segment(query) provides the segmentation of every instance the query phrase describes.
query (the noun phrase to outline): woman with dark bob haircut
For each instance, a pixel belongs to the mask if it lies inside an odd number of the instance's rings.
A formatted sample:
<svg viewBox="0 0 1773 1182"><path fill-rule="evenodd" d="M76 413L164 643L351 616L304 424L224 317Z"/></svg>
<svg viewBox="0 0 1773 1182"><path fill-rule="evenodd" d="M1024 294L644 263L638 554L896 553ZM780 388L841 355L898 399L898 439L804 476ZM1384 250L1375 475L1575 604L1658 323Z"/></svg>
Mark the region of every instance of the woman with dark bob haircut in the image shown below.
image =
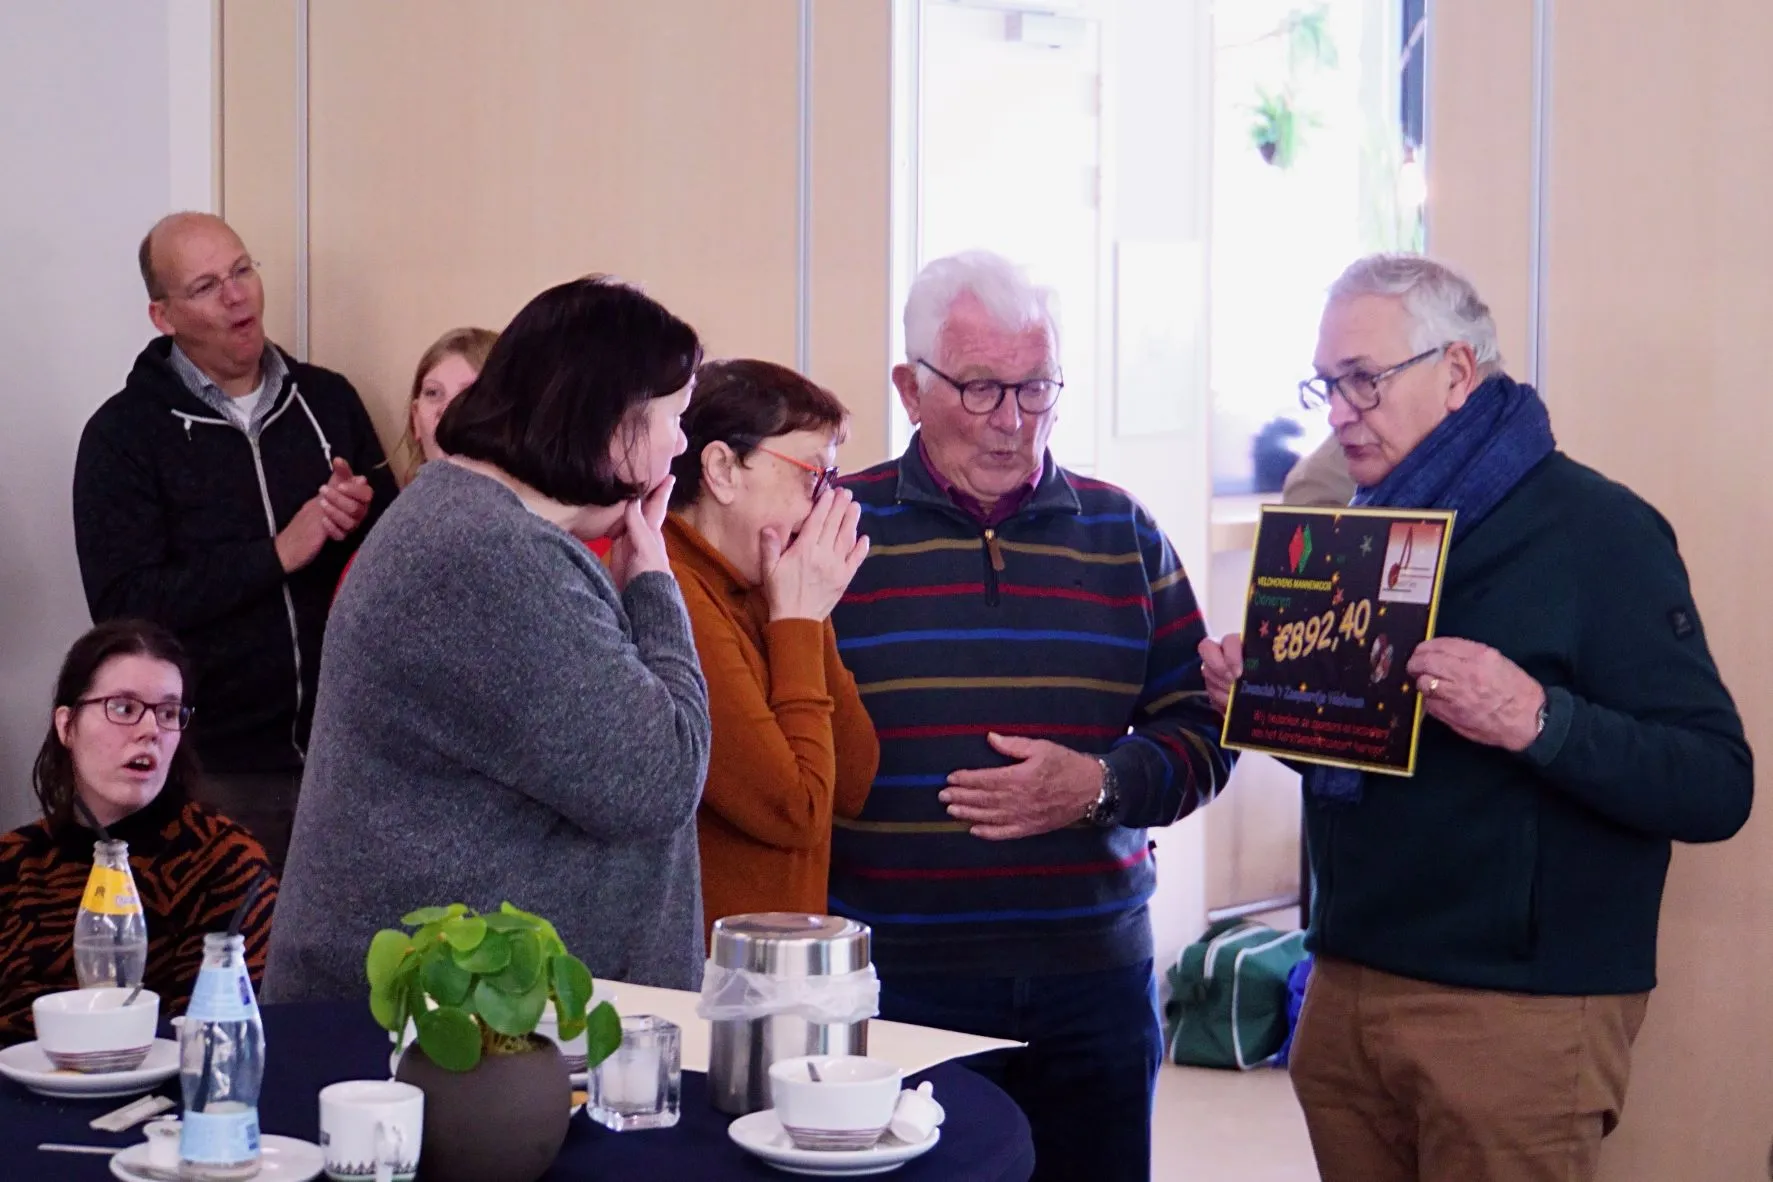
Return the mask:
<svg viewBox="0 0 1773 1182"><path fill-rule="evenodd" d="M365 952L374 933L416 908L460 901L483 911L506 901L551 918L567 946L600 977L685 989L698 985L703 957L695 816L709 755L709 709L685 608L660 533L672 489L671 461L686 446L679 424L701 354L695 330L637 289L596 276L559 285L534 298L499 336L477 380L452 402L436 429L442 459L424 466L365 541L328 622L310 750L265 984L271 1000L361 998ZM614 540L607 568L584 545L603 536Z"/></svg>
<svg viewBox="0 0 1773 1182"><path fill-rule="evenodd" d="M158 995L163 1014L182 1014L203 960L203 935L224 929L256 879L267 876L242 924L247 964L255 983L262 973L278 886L262 845L238 824L190 797L199 775L192 748L181 741L192 712L187 702L189 664L179 642L158 626L138 619L100 623L73 644L58 675L46 733L31 776L43 818L0 837L0 1047L33 1037L32 1001L43 994L78 988L73 946L75 922L93 867L98 823L112 840L124 842L148 934L146 965L117 964L106 974L124 986L140 983Z"/></svg>
<svg viewBox="0 0 1773 1182"><path fill-rule="evenodd" d="M878 740L853 679L839 657L830 615L868 551L868 539L858 536L859 509L849 491L834 486L836 452L847 427L848 412L838 398L791 369L756 359L704 364L683 423L689 445L673 466L678 478L666 530L667 546L686 599L710 697L714 754L698 821L706 920L759 911L825 912L833 818L859 815L878 765Z"/></svg>

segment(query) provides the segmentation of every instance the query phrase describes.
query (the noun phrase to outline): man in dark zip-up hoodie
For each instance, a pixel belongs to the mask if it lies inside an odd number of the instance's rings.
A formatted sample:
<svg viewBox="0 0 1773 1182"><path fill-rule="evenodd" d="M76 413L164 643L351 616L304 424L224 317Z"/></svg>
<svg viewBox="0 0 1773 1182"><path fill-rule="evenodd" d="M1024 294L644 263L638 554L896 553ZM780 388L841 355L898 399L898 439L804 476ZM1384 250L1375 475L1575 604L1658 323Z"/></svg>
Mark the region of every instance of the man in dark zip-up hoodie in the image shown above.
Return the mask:
<svg viewBox="0 0 1773 1182"><path fill-rule="evenodd" d="M292 822L313 706L326 614L344 563L396 491L379 442L355 389L339 374L296 361L264 339L263 293L256 264L229 226L209 214L175 214L158 223L143 241L139 261L158 337L141 352L122 390L92 415L81 437L73 483L75 542L92 619L142 617L171 628L188 648L196 665L191 736L205 765L210 801L254 832L280 868Z"/></svg>

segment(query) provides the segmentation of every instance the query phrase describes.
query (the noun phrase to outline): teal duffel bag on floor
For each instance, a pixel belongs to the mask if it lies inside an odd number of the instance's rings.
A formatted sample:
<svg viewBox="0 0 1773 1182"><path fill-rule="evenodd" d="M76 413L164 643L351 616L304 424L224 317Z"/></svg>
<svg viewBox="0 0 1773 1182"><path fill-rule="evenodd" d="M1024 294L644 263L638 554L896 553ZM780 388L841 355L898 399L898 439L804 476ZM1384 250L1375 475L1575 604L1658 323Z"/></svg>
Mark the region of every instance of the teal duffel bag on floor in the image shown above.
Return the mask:
<svg viewBox="0 0 1773 1182"><path fill-rule="evenodd" d="M1288 976L1293 966L1305 957L1304 932L1281 932L1250 920L1227 920L1211 925L1197 942L1185 948L1168 972L1169 998L1165 1006L1165 1030L1169 1059L1180 1065L1246 1070L1269 1064L1284 1044L1288 1030Z"/></svg>

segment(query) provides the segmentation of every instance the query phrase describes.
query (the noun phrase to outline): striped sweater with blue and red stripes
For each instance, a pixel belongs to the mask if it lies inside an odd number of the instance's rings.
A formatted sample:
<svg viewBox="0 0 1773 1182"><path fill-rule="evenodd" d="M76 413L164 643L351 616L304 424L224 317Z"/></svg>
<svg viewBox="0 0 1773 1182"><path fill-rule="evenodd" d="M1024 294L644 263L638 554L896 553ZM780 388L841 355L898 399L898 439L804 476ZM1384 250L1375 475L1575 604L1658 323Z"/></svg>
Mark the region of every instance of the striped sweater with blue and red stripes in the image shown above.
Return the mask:
<svg viewBox="0 0 1773 1182"><path fill-rule="evenodd" d="M880 766L861 817L835 821L829 908L872 925L875 961L881 972L1019 976L1123 967L1153 955L1147 904L1156 880L1145 828L1171 824L1214 797L1230 769L1218 746L1219 720L1205 699L1197 648L1205 633L1200 609L1172 547L1144 508L1115 486L1064 472L1047 456L1039 485L1011 517L989 529L956 506L933 478L915 441L902 457L845 479L861 507L872 550L833 616L843 659L855 678L880 740ZM1123 794L1119 825L1103 828L1080 822L1036 837L997 842L973 837L937 798L951 771L1007 765L986 741L991 732L1050 740L1108 760Z"/></svg>

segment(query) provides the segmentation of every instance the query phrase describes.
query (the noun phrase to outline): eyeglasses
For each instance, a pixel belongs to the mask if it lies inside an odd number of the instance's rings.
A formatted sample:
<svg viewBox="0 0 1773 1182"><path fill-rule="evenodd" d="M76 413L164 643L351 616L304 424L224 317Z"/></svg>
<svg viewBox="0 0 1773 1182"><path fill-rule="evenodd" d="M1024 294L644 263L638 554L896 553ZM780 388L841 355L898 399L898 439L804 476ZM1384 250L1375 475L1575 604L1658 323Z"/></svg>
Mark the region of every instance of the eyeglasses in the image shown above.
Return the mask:
<svg viewBox="0 0 1773 1182"><path fill-rule="evenodd" d="M1444 352L1450 346L1442 344L1375 374L1357 371L1334 378L1319 377L1299 382L1299 402L1308 411L1328 406L1333 396L1340 393L1352 409L1362 413L1374 409L1380 401L1380 387L1384 382L1415 365Z"/></svg>
<svg viewBox="0 0 1773 1182"><path fill-rule="evenodd" d="M1063 379L1038 378L1016 383L1007 383L992 379L977 379L961 382L947 375L922 359L915 361L958 390L963 408L976 415L992 414L1012 391L1018 407L1024 414L1038 414L1051 410L1064 386Z"/></svg>
<svg viewBox="0 0 1773 1182"><path fill-rule="evenodd" d="M811 499L816 501L828 487L831 487L839 475L839 469L835 467L821 467L760 445L755 450L783 461L810 473L817 474L811 493Z"/></svg>
<svg viewBox="0 0 1773 1182"><path fill-rule="evenodd" d="M244 284L254 278L259 265L257 261L247 258L239 261L223 276L211 274L200 277L186 287L181 298L190 302L204 301L219 294L226 282Z"/></svg>
<svg viewBox="0 0 1773 1182"><path fill-rule="evenodd" d="M150 705L132 696L114 695L82 699L75 702L73 706L80 707L102 703L105 719L118 725L131 726L140 721L144 713L151 710L159 727L164 730L181 731L187 726L193 714L193 708L178 702L163 702Z"/></svg>

